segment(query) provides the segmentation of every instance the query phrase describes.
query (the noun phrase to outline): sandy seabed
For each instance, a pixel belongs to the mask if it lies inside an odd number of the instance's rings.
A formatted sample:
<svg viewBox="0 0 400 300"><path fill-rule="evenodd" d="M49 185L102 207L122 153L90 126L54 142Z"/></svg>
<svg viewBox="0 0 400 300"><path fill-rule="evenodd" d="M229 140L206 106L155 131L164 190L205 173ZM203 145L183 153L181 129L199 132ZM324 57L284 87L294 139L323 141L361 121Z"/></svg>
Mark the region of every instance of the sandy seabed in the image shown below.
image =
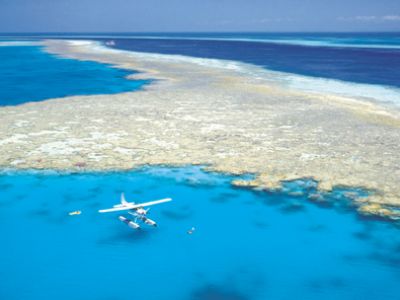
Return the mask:
<svg viewBox="0 0 400 300"><path fill-rule="evenodd" d="M400 113L398 109L369 101L324 94L312 94L292 89L276 83L268 72L255 66L228 61L122 51L103 47L96 42L82 41L49 40L43 42L48 52L66 57L108 63L119 67L140 71L131 77L153 79L152 83L140 91L110 95L78 96L0 108L0 167L15 169L98 170L124 170L146 165L207 165L210 170L235 174L254 173L257 177L251 181L237 180L232 184L260 189L279 189L281 181L308 178L317 180L320 191L329 191L335 186L361 187L374 192L368 197L354 200L359 212L378 215L395 219L400 217Z"/></svg>

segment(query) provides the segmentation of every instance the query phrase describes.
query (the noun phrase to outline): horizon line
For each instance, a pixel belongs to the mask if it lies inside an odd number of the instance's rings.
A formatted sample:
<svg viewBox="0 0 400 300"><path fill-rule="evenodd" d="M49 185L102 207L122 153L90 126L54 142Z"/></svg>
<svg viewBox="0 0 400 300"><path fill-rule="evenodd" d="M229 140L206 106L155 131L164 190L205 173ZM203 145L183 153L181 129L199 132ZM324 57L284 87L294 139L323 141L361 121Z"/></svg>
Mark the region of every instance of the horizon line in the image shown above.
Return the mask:
<svg viewBox="0 0 400 300"><path fill-rule="evenodd" d="M40 35L45 34L202 34L206 34L241 33L266 33L275 34L290 33L294 34L299 33L322 33L326 34L333 33L399 33L400 35L400 30L391 30L379 31L381 30L373 31L370 30L366 31L343 31L345 30L337 31L274 31L236 31L231 30L227 31L17 31L13 32L7 31L4 32L0 31L0 35L5 34L36 34Z"/></svg>

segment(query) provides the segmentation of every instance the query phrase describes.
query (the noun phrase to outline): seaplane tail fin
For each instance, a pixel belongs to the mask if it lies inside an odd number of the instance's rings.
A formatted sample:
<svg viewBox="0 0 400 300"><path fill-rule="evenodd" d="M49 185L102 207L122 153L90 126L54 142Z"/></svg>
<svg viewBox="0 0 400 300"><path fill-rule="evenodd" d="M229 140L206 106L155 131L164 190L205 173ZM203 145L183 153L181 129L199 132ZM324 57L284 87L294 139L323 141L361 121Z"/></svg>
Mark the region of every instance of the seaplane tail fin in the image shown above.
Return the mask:
<svg viewBox="0 0 400 300"><path fill-rule="evenodd" d="M121 204L125 205L129 204L128 203L125 197L124 193L121 193Z"/></svg>

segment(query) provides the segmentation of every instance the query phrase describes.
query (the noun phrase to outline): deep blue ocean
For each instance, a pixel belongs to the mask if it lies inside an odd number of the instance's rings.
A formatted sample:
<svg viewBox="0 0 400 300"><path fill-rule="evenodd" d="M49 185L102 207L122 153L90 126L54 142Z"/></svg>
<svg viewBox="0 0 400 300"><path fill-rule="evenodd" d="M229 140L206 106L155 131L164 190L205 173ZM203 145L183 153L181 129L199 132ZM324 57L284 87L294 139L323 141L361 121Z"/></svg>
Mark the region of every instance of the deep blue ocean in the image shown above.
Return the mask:
<svg viewBox="0 0 400 300"><path fill-rule="evenodd" d="M0 225L2 229L0 253L0 299L14 300L79 299L98 299L195 300L318 299L399 299L400 261L400 242L399 229L392 223L360 218L351 206L343 189L323 196L328 201L315 205L306 197L315 191L315 183L303 181L288 183L283 193L257 192L234 188L229 184L233 177L203 172L197 167L183 168L146 168L130 172L74 174L36 173L11 173L0 175ZM124 213L100 214L96 210L110 207L119 202L120 192L125 192L127 200L139 202L172 196L174 201L150 208L149 217L159 222L157 228L145 227L140 231L135 231L119 221L118 216L130 216ZM82 210L82 215L69 216L69 211ZM186 232L193 227L195 231L191 235ZM363 191L355 190L351 192L364 195Z"/></svg>
<svg viewBox="0 0 400 300"><path fill-rule="evenodd" d="M333 79L351 82L400 87L400 33L367 34L256 34L170 34L156 35L114 36L104 37L103 41L112 39L115 43L115 48L136 51L169 54L177 54L205 58L211 58L233 60L254 64L272 70L314 77Z"/></svg>
<svg viewBox="0 0 400 300"><path fill-rule="evenodd" d="M136 90L148 82L144 80L129 80L125 77L135 72L114 68L108 65L87 61L82 61L60 58L45 52L38 46L0 46L0 106L5 105L15 105L27 102L69 96L80 95L103 94L111 94Z"/></svg>

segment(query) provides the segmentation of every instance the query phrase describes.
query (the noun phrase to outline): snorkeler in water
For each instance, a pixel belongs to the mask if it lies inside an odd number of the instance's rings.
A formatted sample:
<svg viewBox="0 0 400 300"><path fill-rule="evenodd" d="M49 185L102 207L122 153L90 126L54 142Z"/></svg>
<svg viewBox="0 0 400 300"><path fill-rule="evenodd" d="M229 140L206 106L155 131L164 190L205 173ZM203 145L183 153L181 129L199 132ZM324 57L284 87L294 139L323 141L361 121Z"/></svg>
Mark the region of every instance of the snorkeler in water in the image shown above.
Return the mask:
<svg viewBox="0 0 400 300"><path fill-rule="evenodd" d="M194 228L196 227L193 227L187 231L187 234L193 234L196 229Z"/></svg>

